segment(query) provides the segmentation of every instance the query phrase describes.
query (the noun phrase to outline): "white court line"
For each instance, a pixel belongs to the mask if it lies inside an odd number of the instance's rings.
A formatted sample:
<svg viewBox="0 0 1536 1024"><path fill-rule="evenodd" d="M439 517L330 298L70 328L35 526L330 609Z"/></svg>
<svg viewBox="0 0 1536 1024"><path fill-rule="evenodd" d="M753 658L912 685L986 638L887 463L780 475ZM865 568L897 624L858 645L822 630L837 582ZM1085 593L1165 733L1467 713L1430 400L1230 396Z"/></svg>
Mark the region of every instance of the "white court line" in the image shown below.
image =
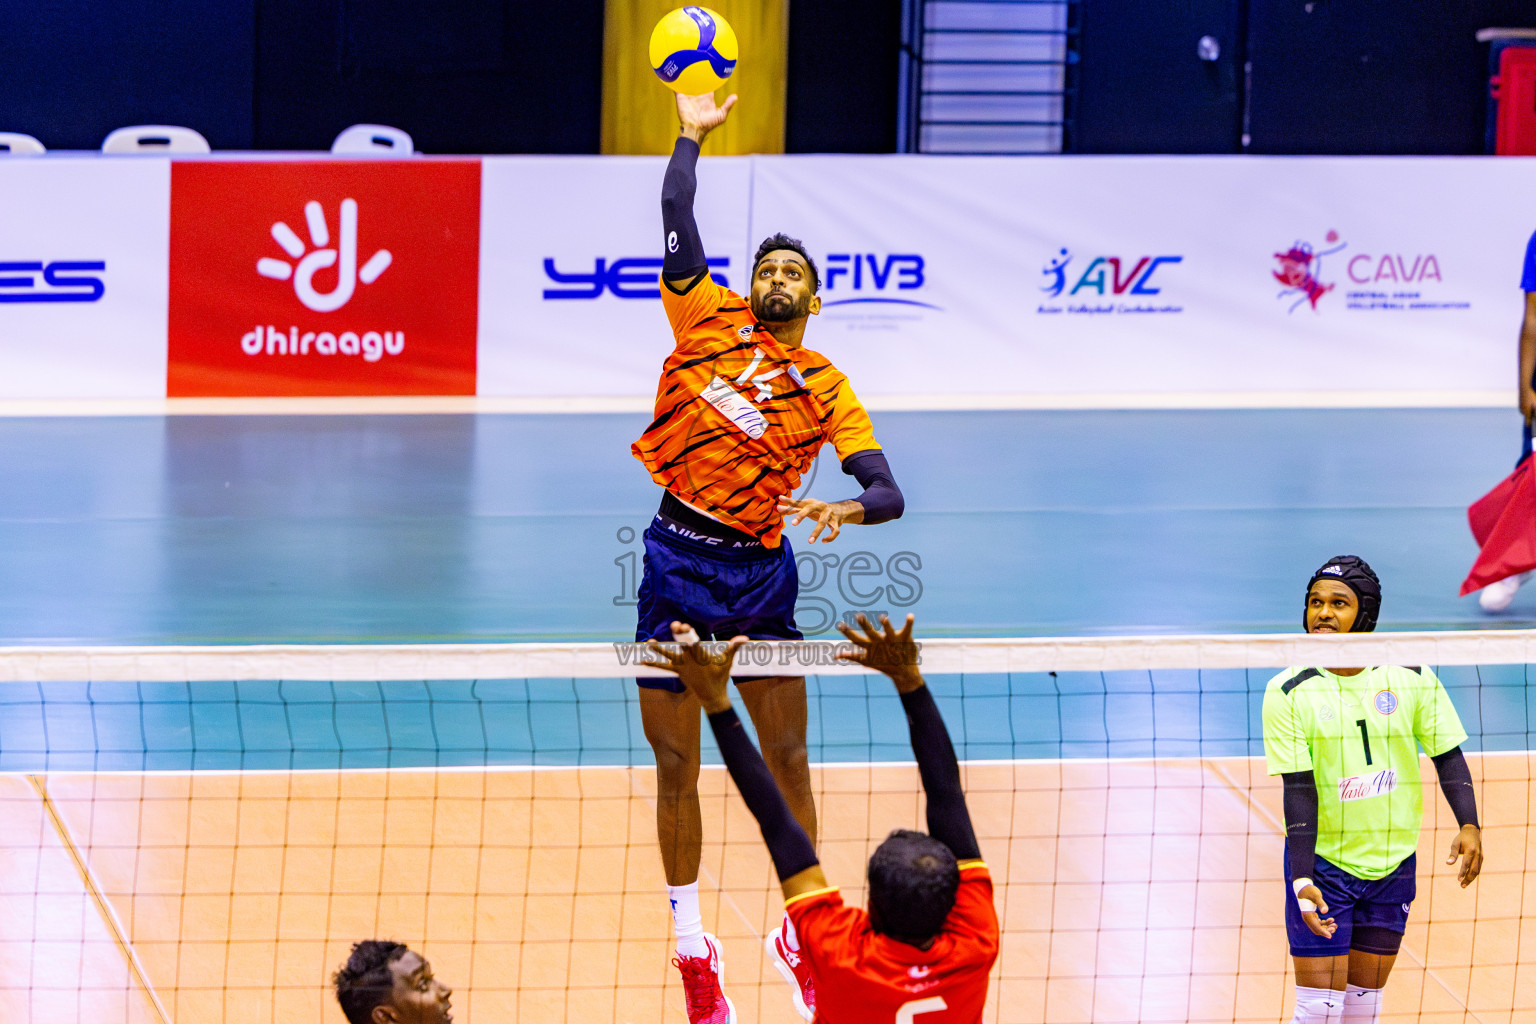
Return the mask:
<svg viewBox="0 0 1536 1024"><path fill-rule="evenodd" d="M27 779L39 797L56 832L66 849L102 920L128 962L130 970L149 998L162 1024L170 1024L170 1018L122 924L113 906L104 894L100 881L79 849L48 792L44 775L28 772Z"/></svg>
<svg viewBox="0 0 1536 1024"><path fill-rule="evenodd" d="M951 394L939 393L865 396L862 403L872 411L1228 410L1246 409L1515 408L1515 394L1507 389L1464 389L1456 390L1148 392ZM617 396L423 396L224 398L0 399L0 417L222 415L467 414L546 413L652 413L655 399L645 395Z"/></svg>

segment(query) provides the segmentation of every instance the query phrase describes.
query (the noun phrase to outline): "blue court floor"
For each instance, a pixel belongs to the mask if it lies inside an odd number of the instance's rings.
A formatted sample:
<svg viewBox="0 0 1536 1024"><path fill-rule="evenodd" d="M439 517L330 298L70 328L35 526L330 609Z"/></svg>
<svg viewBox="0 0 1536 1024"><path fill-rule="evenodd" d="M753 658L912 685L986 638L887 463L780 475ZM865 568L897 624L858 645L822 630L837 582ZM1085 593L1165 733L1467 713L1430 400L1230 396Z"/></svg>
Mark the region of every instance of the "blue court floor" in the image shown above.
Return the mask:
<svg viewBox="0 0 1536 1024"><path fill-rule="evenodd" d="M659 494L627 450L644 417L623 415L472 415L0 419L0 643L55 644L624 639L631 635L640 539ZM1488 410L1366 411L913 413L877 415L876 428L907 497L907 516L883 527L850 527L834 545L800 546L800 624L812 634L853 610L916 612L924 636L1296 631L1306 577L1330 554L1360 552L1383 576L1385 629L1536 625L1536 591L1493 620L1455 592L1475 552L1463 509L1509 470L1519 435L1515 414ZM504 764L646 764L650 759L627 680L442 680L414 683L17 684L0 690L0 769L263 769ZM1258 709L1270 671L1228 671L941 677L932 680L963 758L1234 756L1259 753ZM861 762L910 757L899 707L880 678L810 679L812 759ZM1524 665L1442 672L1477 749L1527 749L1536 726ZM856 488L828 456L806 488L817 497L849 497Z"/></svg>
<svg viewBox="0 0 1536 1024"><path fill-rule="evenodd" d="M645 425L644 415L210 416L0 419L0 644L592 640L631 636L640 539L659 494L627 448ZM806 527L791 530L802 572L801 627L814 636L850 610L914 612L927 635L1036 635L1272 631L1296 629L1307 574L1333 553L1361 553L1384 579L1383 629L1536 626L1536 588L1495 619L1455 593L1475 554L1464 508L1510 470L1519 439L1514 411L1441 410L882 413L875 426L908 501L904 519L877 527L850 527L834 545L805 546ZM857 493L828 450L805 492L832 499Z"/></svg>

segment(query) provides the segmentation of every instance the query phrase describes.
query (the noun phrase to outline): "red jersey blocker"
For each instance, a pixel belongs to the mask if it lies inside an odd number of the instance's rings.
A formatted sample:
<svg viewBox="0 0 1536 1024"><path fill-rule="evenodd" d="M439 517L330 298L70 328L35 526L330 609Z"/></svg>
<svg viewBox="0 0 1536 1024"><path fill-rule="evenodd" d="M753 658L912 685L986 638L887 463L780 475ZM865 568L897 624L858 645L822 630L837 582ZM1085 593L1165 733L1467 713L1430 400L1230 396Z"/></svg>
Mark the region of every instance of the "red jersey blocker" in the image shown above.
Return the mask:
<svg viewBox="0 0 1536 1024"><path fill-rule="evenodd" d="M801 952L808 960L817 985L816 1021L832 1024L972 1024L981 1021L988 990L988 976L999 952L1000 928L993 900L992 880L984 861L968 861L960 863L960 883L955 903L941 931L927 951L875 933L866 910L845 905L837 887L802 894L786 901L787 911L801 939Z"/></svg>
<svg viewBox="0 0 1536 1024"><path fill-rule="evenodd" d="M645 465L655 482L685 502L772 548L779 548L784 516L776 510L779 498L793 493L824 443L832 442L840 461L860 452L879 450L868 415L845 376L824 356L807 348L789 349L760 327L743 296L719 285L707 274L683 295L662 282L660 292L676 341L658 383L653 422L632 446L632 453Z"/></svg>
<svg viewBox="0 0 1536 1024"><path fill-rule="evenodd" d="M698 637L678 623L672 645L651 644L648 663L675 673L704 709L723 761L740 795L758 823L785 897L786 912L799 939L798 958L808 966L814 992L814 1020L823 1024L982 1024L992 970L1000 951L1000 929L990 872L983 862L965 798L957 756L934 697L918 669L918 644L912 641L912 616L900 631L883 616L878 628L859 614L857 626L838 625L853 650L839 653L839 659L862 665L891 677L900 699L927 802L927 834L898 828L881 843L869 863L870 903L876 913L845 905L839 890L829 884L807 832L798 823L729 700L728 679L740 641L731 641L722 657L718 652L691 650ZM954 879L954 901L944 908L937 897Z"/></svg>

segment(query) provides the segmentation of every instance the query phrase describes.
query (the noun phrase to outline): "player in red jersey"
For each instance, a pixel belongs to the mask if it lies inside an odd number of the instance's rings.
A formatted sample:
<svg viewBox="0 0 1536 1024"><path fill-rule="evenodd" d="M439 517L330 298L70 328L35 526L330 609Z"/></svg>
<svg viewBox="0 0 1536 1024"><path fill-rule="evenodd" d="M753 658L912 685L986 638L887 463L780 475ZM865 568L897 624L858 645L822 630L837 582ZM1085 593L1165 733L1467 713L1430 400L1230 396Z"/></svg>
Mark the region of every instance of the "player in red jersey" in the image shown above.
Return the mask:
<svg viewBox="0 0 1536 1024"><path fill-rule="evenodd" d="M1000 939L990 876L980 854L961 785L957 759L938 709L917 667L918 645L912 641L912 615L898 632L884 615L879 631L861 613L856 631L841 623L839 628L858 650L837 655L887 674L894 682L907 716L912 745L927 798L928 833L894 830L869 859L869 911L848 907L825 877L809 838L795 819L731 705L727 686L735 652L747 638L735 637L723 649L703 647L689 625L673 622L674 644L651 643L654 665L676 673L704 708L730 774L759 824L780 878L788 913L800 935L800 951L809 964L817 991L816 1021L840 1024L980 1024L986 999L989 973L997 957Z"/></svg>

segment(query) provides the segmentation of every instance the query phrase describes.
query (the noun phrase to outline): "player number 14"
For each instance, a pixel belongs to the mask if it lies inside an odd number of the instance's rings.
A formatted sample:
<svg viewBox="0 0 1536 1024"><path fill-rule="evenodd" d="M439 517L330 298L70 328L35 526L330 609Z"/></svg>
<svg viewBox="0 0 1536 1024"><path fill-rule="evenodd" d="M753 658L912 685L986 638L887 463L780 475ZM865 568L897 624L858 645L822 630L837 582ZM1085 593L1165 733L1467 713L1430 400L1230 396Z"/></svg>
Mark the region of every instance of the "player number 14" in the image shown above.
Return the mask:
<svg viewBox="0 0 1536 1024"><path fill-rule="evenodd" d="M920 1015L946 1009L947 1005L942 997L935 996L927 998L908 1002L899 1007L895 1019L896 1024L914 1024L915 1018Z"/></svg>

